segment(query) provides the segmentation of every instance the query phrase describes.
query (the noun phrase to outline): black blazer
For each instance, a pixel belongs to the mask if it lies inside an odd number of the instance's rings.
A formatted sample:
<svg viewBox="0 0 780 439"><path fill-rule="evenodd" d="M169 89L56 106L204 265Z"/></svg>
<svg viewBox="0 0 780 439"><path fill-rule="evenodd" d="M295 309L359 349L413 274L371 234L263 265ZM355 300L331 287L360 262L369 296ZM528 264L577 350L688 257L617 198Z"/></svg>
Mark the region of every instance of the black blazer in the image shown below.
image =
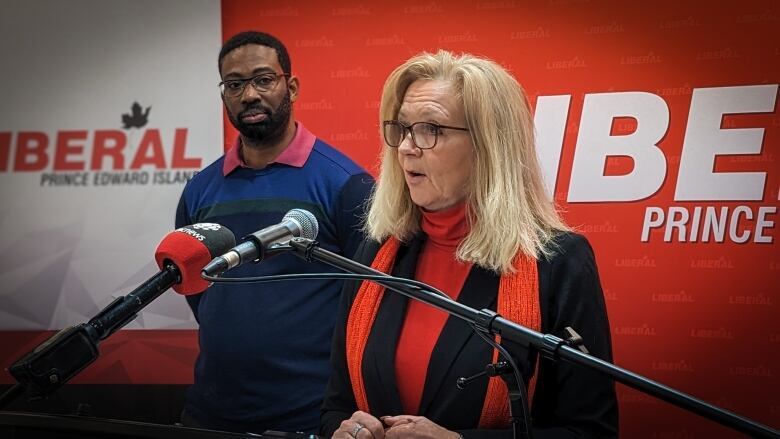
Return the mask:
<svg viewBox="0 0 780 439"><path fill-rule="evenodd" d="M538 259L538 267L542 332L564 337L563 328L571 325L584 339L584 344L594 356L612 362L609 324L592 248L583 236L566 232L557 238L555 256ZM432 352L418 415L426 417L448 429L457 431L467 438L512 438L512 430L476 430L489 380L485 377L472 383L464 390L457 390L456 379L481 372L492 359L492 350L464 321L450 316ZM618 407L612 380L575 365L542 359L531 409L534 438L617 437ZM371 414L377 417L403 414L396 383L395 354L408 299L391 291L385 291L365 348L362 370ZM359 287L359 281L345 282L334 335L331 359L333 370L327 387L321 420L321 433L330 436L357 408L350 381L345 352L345 333L348 314ZM478 309L496 309L499 276L494 272L474 266L468 276L457 302ZM400 247L392 275L413 279L419 252L425 238L421 236ZM527 384L534 367L534 357L526 348L504 341L504 345L515 358ZM364 242L357 252L354 259L369 266L380 247L377 242Z"/></svg>

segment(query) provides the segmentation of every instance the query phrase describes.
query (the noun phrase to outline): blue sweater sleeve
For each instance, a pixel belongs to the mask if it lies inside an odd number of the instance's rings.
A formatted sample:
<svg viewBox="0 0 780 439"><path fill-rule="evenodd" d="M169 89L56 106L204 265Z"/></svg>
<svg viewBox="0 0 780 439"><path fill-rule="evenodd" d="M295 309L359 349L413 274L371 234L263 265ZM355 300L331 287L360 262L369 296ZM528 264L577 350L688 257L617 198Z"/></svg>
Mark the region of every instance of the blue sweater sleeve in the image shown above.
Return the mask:
<svg viewBox="0 0 780 439"><path fill-rule="evenodd" d="M374 188L374 180L368 173L360 173L350 177L340 191L336 204L336 223L338 234L339 245L345 257L352 258L363 238L362 226L364 222L368 198Z"/></svg>
<svg viewBox="0 0 780 439"><path fill-rule="evenodd" d="M177 207L175 219L175 228L180 228L192 224L192 221L187 209L184 193L182 193ZM185 297L197 321L199 322L198 317L198 306L201 298L201 294L196 294L194 295L187 295Z"/></svg>
<svg viewBox="0 0 780 439"><path fill-rule="evenodd" d="M192 224L191 218L188 213L184 194L182 193L177 207L175 219L175 228L179 228L188 225Z"/></svg>

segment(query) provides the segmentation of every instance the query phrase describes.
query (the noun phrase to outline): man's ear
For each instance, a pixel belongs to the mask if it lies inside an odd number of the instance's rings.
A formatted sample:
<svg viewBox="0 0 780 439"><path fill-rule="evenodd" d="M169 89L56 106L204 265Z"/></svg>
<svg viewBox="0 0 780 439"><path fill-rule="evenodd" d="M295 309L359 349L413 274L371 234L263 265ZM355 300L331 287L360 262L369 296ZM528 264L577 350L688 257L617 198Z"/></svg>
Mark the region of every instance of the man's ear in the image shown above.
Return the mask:
<svg viewBox="0 0 780 439"><path fill-rule="evenodd" d="M299 79L295 76L291 76L288 81L288 86L290 97L291 102L295 102L298 98L299 86Z"/></svg>

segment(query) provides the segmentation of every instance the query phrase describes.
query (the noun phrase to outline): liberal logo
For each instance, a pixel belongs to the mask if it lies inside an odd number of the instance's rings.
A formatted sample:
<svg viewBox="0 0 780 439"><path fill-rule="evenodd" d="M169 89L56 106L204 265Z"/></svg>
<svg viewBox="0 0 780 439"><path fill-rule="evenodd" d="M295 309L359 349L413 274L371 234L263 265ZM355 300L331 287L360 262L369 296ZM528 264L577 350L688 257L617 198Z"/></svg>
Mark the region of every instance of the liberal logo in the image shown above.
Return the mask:
<svg viewBox="0 0 780 439"><path fill-rule="evenodd" d="M130 112L120 115L124 129L60 130L53 133L37 131L0 132L0 172L27 173L40 173L39 186L107 186L130 185L163 185L182 184L192 178L202 164L202 157L187 156L188 128L147 128L151 106L143 107L137 101L130 106ZM128 132L132 127L139 130Z"/></svg>
<svg viewBox="0 0 780 439"><path fill-rule="evenodd" d="M142 113L142 107L138 102L134 102L131 108L131 114L122 114L122 121L124 125L123 129L137 128L141 128L148 123L148 118L151 106L147 107Z"/></svg>

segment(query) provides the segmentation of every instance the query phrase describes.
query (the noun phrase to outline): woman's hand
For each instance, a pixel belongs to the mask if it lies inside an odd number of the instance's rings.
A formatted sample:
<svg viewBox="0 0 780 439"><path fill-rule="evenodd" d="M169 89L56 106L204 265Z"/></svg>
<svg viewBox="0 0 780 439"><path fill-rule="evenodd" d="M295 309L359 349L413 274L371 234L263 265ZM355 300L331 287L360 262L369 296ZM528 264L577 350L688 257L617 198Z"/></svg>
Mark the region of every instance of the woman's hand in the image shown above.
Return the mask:
<svg viewBox="0 0 780 439"><path fill-rule="evenodd" d="M342 421L339 428L335 431L332 437L334 439L385 439L385 433L383 424L375 417L367 413L360 411L356 411L349 419Z"/></svg>
<svg viewBox="0 0 780 439"><path fill-rule="evenodd" d="M447 439L445 438L459 439L462 437L460 434L446 429L424 417L405 415L398 416L388 416L381 418L385 425L389 427L383 434L387 439L404 438L427 439Z"/></svg>

